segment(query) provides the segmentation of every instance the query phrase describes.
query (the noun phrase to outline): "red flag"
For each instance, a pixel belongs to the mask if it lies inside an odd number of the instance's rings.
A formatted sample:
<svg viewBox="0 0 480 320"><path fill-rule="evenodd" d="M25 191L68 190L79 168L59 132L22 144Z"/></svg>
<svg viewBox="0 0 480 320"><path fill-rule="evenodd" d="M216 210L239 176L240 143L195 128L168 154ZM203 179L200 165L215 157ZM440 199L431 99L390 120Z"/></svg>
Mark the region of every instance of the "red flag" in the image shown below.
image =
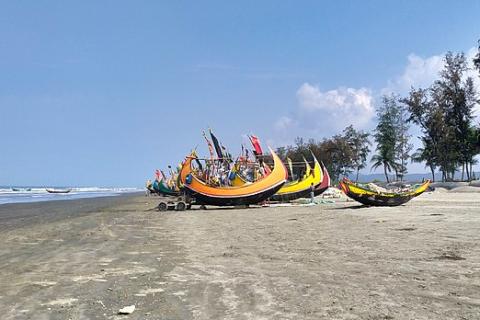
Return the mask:
<svg viewBox="0 0 480 320"><path fill-rule="evenodd" d="M157 181L160 181L161 179L162 174L161 174L160 170L157 169L155 172L155 176Z"/></svg>
<svg viewBox="0 0 480 320"><path fill-rule="evenodd" d="M255 150L256 155L262 155L263 153L262 149L261 148L259 140L256 136L252 135L250 136L249 137L253 147Z"/></svg>

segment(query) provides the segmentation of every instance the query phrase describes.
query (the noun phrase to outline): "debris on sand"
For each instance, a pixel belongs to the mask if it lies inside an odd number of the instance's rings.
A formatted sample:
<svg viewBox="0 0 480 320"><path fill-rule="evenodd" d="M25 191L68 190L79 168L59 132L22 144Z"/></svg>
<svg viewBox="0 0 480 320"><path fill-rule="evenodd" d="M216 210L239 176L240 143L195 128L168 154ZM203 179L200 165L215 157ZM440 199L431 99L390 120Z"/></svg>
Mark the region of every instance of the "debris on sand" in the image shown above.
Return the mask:
<svg viewBox="0 0 480 320"><path fill-rule="evenodd" d="M461 260L465 260L467 259L461 256L455 252L445 252L441 255L436 257L436 259L441 260L452 260L456 261Z"/></svg>
<svg viewBox="0 0 480 320"><path fill-rule="evenodd" d="M131 306L127 306L123 308L118 311L118 314L129 314L133 313L135 309L135 305L129 305Z"/></svg>

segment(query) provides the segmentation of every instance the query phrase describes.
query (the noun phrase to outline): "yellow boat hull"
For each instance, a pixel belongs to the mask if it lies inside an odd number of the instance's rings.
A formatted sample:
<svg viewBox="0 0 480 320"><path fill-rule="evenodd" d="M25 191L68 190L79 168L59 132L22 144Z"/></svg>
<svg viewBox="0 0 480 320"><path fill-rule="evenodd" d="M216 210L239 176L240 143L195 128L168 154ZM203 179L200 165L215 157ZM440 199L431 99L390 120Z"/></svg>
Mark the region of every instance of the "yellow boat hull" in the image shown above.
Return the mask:
<svg viewBox="0 0 480 320"><path fill-rule="evenodd" d="M323 179L323 175L322 170L320 164L314 156L314 167L312 171L310 167L307 162L307 170L305 175L301 180L290 183L285 184L275 195L271 197L271 200L276 201L288 201L304 197L308 197L310 194L312 185L314 189L321 183Z"/></svg>
<svg viewBox="0 0 480 320"><path fill-rule="evenodd" d="M365 205L372 206L397 206L405 203L409 201L413 198L418 196L427 190L431 182L428 180L414 190L400 193L386 192L377 192L363 188L347 179L340 182L340 186L343 192L349 197Z"/></svg>

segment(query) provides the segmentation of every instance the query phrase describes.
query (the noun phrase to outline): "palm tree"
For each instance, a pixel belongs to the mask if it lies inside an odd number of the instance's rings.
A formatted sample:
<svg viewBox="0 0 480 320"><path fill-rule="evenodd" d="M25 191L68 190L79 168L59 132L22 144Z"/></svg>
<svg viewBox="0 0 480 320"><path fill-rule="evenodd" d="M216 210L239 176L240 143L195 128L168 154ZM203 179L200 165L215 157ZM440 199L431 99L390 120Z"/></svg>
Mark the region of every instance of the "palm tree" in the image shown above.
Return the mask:
<svg viewBox="0 0 480 320"><path fill-rule="evenodd" d="M435 166L433 158L433 151L427 148L419 148L412 154L411 159L411 161L416 163L420 163L425 162L425 167L429 167L432 175L432 182L435 182Z"/></svg>
<svg viewBox="0 0 480 320"><path fill-rule="evenodd" d="M390 154L390 152L384 152L388 150L382 149L384 150L380 149L380 152L372 157L371 162L373 162L372 168L370 169L374 170L381 166L383 166L386 179L387 183L389 183L388 173L395 169L397 165L396 164L393 155Z"/></svg>

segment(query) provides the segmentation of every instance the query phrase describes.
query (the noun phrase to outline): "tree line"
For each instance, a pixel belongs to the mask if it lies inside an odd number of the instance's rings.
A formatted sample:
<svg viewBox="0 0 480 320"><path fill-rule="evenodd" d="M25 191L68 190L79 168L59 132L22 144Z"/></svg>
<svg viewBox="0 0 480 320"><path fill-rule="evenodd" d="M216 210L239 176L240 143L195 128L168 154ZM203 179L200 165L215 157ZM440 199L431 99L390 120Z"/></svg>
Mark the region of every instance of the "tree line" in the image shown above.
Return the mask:
<svg viewBox="0 0 480 320"><path fill-rule="evenodd" d="M444 65L436 80L427 88L412 88L406 96L402 97L394 93L383 96L380 104L376 106L377 124L372 133L356 129L351 125L347 127L339 134L321 140L296 138L294 145L277 148L277 153L284 158L289 158L294 162L302 162L304 157L308 159L310 151L325 164L333 180L337 182L340 177L355 174L357 181L359 171L367 167L367 162L372 146L372 139L375 143L375 152L371 159L371 169L382 168L388 183L391 175L400 182L408 172L407 167L409 162L424 163L431 173L433 182L435 179L435 172L440 171L443 181L453 181L456 172L461 172L461 179L471 180L476 178L472 167L478 162L474 157L480 153L480 125L474 122L474 109L480 102L472 77L467 76L468 62L464 52L457 53L449 52L444 55ZM420 139L422 146L414 151L410 131L411 123L419 127L421 131ZM473 60L473 65L480 77L480 40L478 50ZM293 172L297 176L301 174L301 167L296 167Z"/></svg>

